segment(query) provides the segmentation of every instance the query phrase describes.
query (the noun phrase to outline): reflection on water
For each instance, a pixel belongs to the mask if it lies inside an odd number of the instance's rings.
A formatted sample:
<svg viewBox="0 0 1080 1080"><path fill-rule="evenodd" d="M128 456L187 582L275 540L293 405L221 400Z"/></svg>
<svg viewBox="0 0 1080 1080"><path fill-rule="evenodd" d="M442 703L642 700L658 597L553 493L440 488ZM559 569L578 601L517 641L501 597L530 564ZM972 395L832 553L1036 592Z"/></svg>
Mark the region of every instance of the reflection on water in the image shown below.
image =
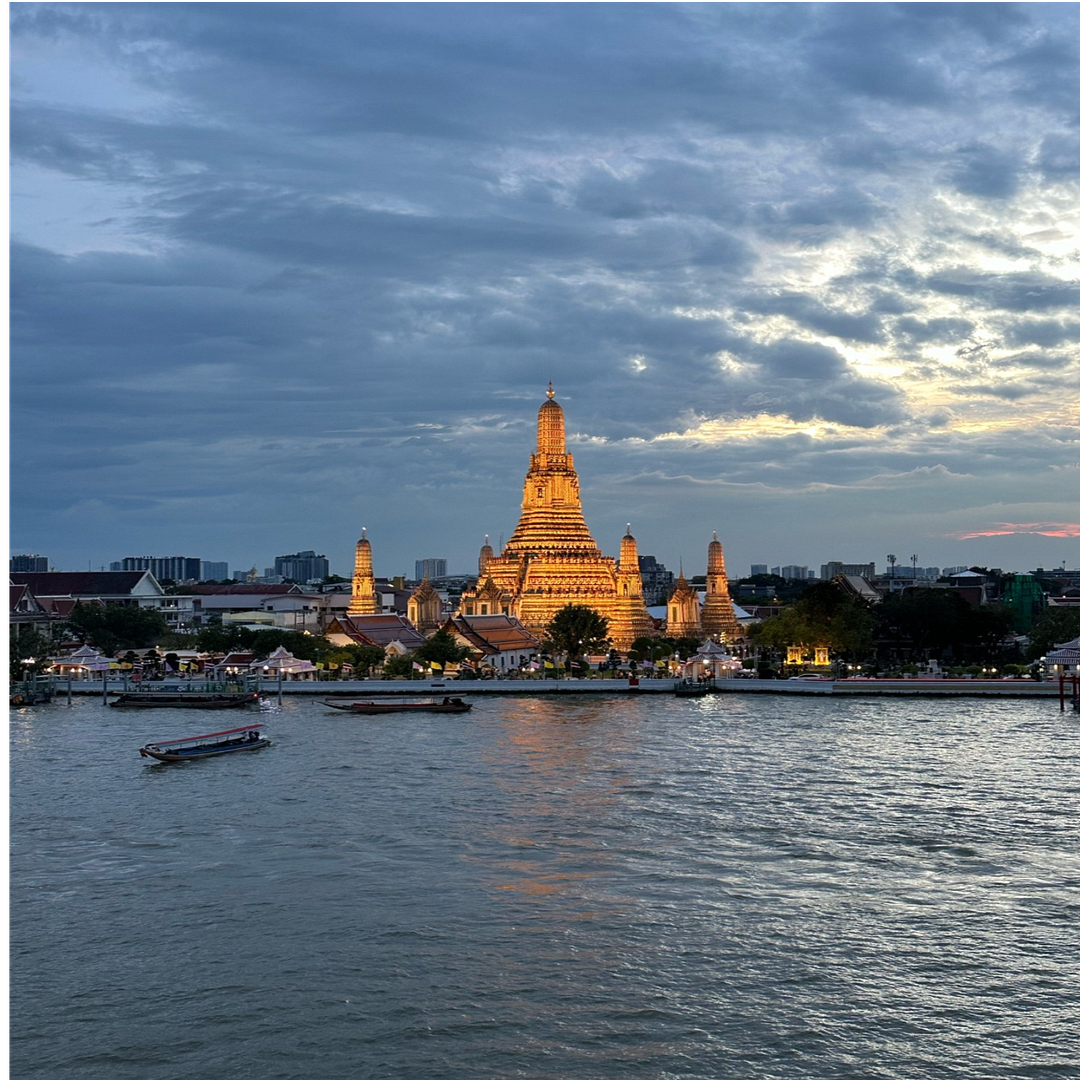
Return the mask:
<svg viewBox="0 0 1080 1080"><path fill-rule="evenodd" d="M12 1067L20 1079L143 1080L147 1077L468 1080L596 1078L919 1078L1077 1076L1072 1036L1080 1010L1075 929L1080 910L1080 787L1075 722L1046 703L752 698L481 699L467 717L346 717L289 696L267 718L274 746L255 754L148 767L136 752L151 737L215 729L209 716L132 717L84 699L13 715L11 730Z"/></svg>

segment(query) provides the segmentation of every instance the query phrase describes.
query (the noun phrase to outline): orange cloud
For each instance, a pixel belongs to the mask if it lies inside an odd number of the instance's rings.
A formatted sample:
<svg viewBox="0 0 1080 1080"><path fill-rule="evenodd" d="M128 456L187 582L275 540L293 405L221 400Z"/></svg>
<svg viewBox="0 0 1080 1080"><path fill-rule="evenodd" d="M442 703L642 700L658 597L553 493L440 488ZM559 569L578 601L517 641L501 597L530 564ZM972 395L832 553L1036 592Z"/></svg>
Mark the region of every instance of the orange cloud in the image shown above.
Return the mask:
<svg viewBox="0 0 1080 1080"><path fill-rule="evenodd" d="M1062 538L1080 538L1080 523L994 523L995 527L981 531L959 534L955 534L955 539L963 540L986 537L1013 535L1039 535Z"/></svg>

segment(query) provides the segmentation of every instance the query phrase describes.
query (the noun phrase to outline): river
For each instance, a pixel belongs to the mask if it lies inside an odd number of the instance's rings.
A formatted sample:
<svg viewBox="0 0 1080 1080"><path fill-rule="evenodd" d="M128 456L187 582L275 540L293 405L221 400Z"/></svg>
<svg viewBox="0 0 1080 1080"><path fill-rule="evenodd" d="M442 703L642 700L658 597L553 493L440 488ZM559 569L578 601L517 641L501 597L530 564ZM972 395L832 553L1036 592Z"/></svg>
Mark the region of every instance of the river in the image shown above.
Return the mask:
<svg viewBox="0 0 1080 1080"><path fill-rule="evenodd" d="M505 1080L711 1080L1080 1077L1080 724L1050 701L855 699L743 695L687 699L621 696L590 699L482 698L467 716L345 716L304 698L262 703L271 748L177 765L147 764L136 752L142 743L236 726L236 713L161 710L133 715L88 698L11 711L11 1076L20 1080Z"/></svg>

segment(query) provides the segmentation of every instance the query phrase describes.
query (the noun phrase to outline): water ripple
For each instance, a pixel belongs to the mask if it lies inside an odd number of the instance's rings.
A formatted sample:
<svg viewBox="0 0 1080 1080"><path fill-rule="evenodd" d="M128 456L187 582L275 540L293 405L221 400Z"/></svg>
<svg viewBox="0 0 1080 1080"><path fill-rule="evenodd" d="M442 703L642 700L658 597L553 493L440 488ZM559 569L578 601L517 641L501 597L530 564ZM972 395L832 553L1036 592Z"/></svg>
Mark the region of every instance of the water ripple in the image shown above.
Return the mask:
<svg viewBox="0 0 1080 1080"><path fill-rule="evenodd" d="M623 1080L917 1080L1080 1077L1074 1040L1080 1027L1080 782L1075 723L1046 702L817 700L727 696L707 699L482 700L468 717L330 718L319 704L288 697L266 717L276 746L256 754L169 766L142 764L136 747L214 719L163 711L147 723L87 700L19 712L11 724L11 1075L49 1080L237 1080L459 1080Z"/></svg>

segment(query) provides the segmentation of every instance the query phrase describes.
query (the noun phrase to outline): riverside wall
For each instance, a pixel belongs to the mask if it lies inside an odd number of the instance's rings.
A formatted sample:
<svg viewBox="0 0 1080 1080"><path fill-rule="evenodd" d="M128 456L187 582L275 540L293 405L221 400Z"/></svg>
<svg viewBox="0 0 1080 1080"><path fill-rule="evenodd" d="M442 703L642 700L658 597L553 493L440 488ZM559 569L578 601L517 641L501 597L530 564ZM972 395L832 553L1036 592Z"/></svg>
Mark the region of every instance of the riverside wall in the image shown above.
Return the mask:
<svg viewBox="0 0 1080 1080"><path fill-rule="evenodd" d="M263 680L258 688L263 697L271 698L279 693L289 695L366 698L391 695L429 696L434 694L468 696L508 695L512 696L600 694L671 694L679 680L642 678L635 686L628 679L456 680L337 680L324 682ZM712 693L755 693L842 696L900 696L1058 698L1060 691L1057 683L1001 679L929 679L771 680L733 678L716 680L711 687ZM137 689L119 679L110 679L107 688L98 682L56 680L55 693L61 697L68 692L103 696ZM201 687L201 681L168 680L160 683L142 683L142 689L164 691L190 686L193 690ZM1066 695L1071 694L1071 686L1066 685Z"/></svg>

